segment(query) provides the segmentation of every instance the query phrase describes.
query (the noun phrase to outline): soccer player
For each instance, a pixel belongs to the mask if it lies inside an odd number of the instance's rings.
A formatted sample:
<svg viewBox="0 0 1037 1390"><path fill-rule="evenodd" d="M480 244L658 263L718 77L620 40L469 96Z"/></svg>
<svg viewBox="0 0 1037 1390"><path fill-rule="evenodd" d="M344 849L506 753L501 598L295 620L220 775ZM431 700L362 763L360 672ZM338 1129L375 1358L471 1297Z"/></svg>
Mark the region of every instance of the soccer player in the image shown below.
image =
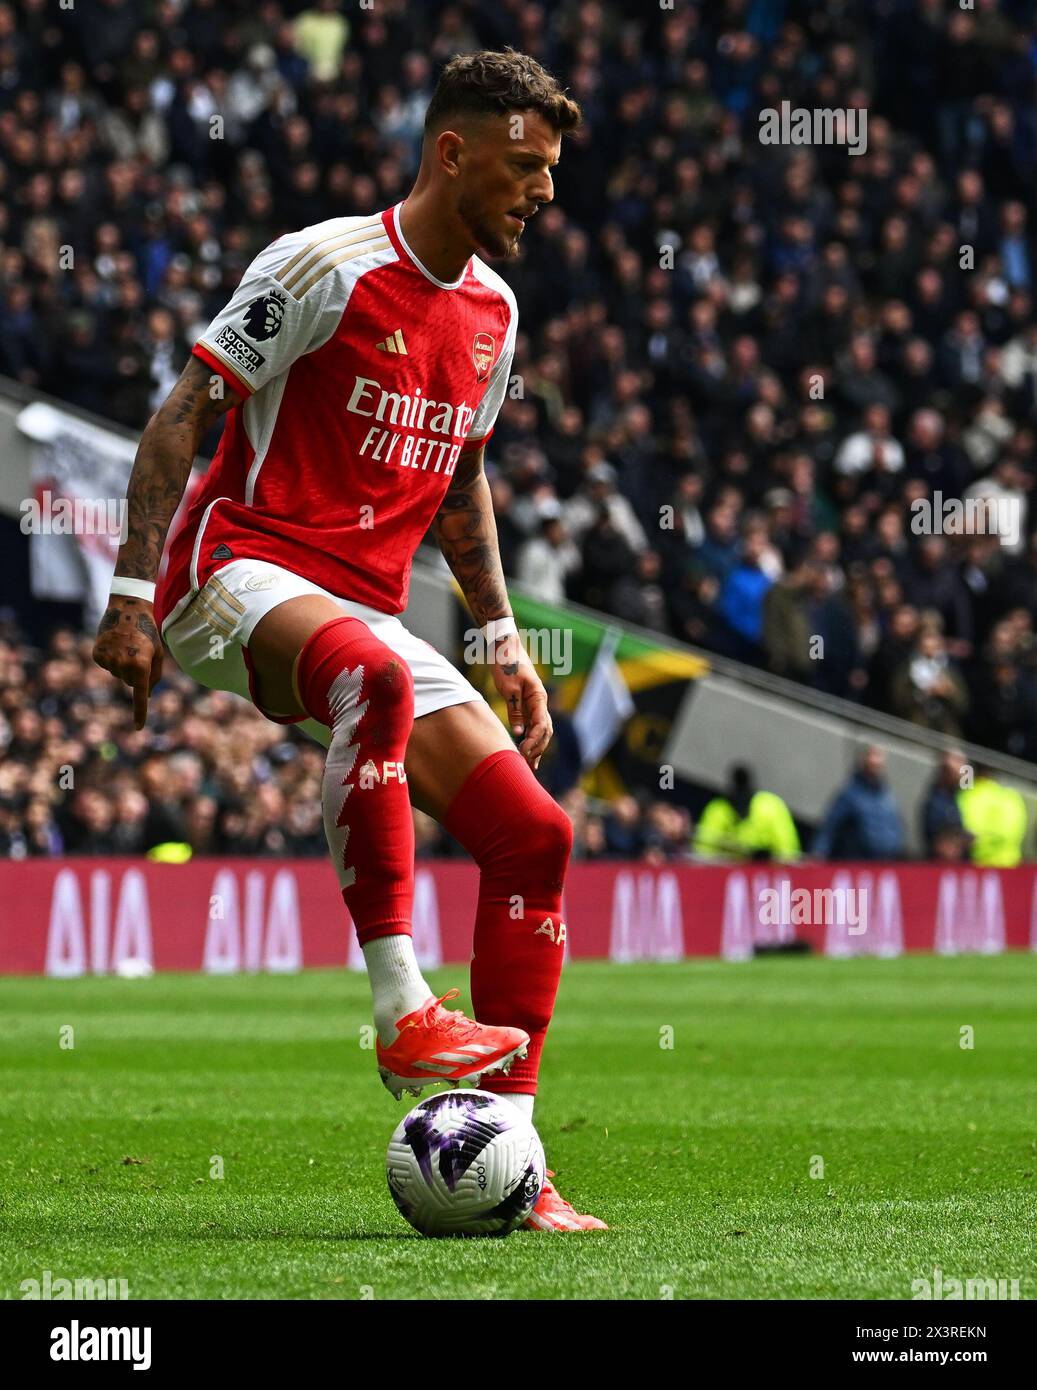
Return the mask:
<svg viewBox="0 0 1037 1390"><path fill-rule="evenodd" d="M446 66L426 113L421 167L407 199L374 215L332 219L281 237L257 256L228 303L196 345L181 378L144 431L128 487L128 527L93 656L132 689L136 726L143 727L166 647L184 671L204 685L246 695L269 720L300 725L328 747L322 797L326 839L370 974L380 1075L394 1096L441 1081L480 1080L531 1117L543 1040L552 1013L564 951L560 896L572 844L572 824L533 776L552 733L545 691L518 637L507 597L483 456L509 381L517 327L516 299L507 284L479 258L515 255L526 219L551 199L562 137L581 120L579 107L534 59L509 49L457 56ZM414 856L412 803L439 820L481 868L470 982L477 1023L434 997L417 964L411 938ZM473 686L436 651L402 626L412 557L430 527L487 639L487 655L518 746ZM204 433L227 412L218 452L159 570L168 529ZM601 1228L604 1223L575 1211L548 1182L528 1224L552 1232Z"/></svg>

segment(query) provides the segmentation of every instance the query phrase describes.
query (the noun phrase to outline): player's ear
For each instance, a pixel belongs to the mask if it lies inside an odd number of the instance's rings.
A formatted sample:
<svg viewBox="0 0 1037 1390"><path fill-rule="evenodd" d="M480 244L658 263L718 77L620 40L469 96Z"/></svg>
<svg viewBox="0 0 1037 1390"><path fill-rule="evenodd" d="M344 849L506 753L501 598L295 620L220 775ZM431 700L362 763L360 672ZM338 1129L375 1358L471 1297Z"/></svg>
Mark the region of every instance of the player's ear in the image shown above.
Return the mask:
<svg viewBox="0 0 1037 1390"><path fill-rule="evenodd" d="M443 130L435 138L434 145L437 163L450 177L455 178L460 175L465 143L463 136L453 130Z"/></svg>

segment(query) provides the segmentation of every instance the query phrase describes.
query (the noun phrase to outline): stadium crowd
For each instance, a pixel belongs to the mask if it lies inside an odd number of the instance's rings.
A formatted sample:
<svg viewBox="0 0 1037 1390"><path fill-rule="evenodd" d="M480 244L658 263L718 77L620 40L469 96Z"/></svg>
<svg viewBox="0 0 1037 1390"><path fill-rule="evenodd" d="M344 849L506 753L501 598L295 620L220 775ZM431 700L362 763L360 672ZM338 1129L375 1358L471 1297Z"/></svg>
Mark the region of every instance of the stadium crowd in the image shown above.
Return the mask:
<svg viewBox="0 0 1037 1390"><path fill-rule="evenodd" d="M324 857L326 851L321 809L322 749L295 729L267 721L243 699L201 688L172 665L151 700L147 727L137 731L119 683L91 660L92 639L63 628L54 632L45 651L31 649L11 622L0 620L0 857L146 854L177 861L195 855ZM727 787L705 805L694 820L685 806L640 792L606 802L590 799L582 788L571 719L555 707L555 739L541 770L542 780L571 818L575 859L632 859L654 864L696 860L797 860L802 852L799 829L779 795L756 786L751 769L735 764ZM976 788L962 792L964 755L947 751L920 812L926 858L1011 866L1022 859L1028 830L1026 809L1019 793L1000 786L988 769L975 768ZM810 839L810 857L835 860L898 859L906 857L905 819L887 780L882 750L869 747ZM420 859L465 854L436 821L414 810L416 853Z"/></svg>
<svg viewBox="0 0 1037 1390"><path fill-rule="evenodd" d="M147 728L137 731L118 682L91 661L92 641L64 628L53 633L47 651L33 653L10 624L0 622L0 857L24 858L48 855L184 854L326 856L321 807L324 750L296 730L267 721L237 696L202 689L173 666L152 698ZM691 826L687 811L663 801L643 803L628 795L609 807L592 807L576 784L576 771L560 775L555 770L549 783L575 824L578 857L634 857L657 863L689 853ZM415 810L416 852L420 858L464 853L435 822Z"/></svg>
<svg viewBox="0 0 1037 1390"><path fill-rule="evenodd" d="M1037 102L1037 20L1028 0L979 0L968 10L934 1L727 0L662 8L626 0L460 0L436 5L381 0L367 12L329 0L80 0L64 11L42 0L0 1L0 372L136 430L167 393L199 332L226 300L252 257L280 232L331 216L371 212L405 196L418 164L423 113L440 65L454 52L513 43L562 75L586 113L556 172L557 200L529 223L519 258L502 265L521 306L514 385L486 455L506 570L547 601L573 599L817 688L1022 758L1037 754L1037 536L1028 513L1037 412ZM81 640L62 631L36 664L11 640L2 649L5 732L0 837L40 849L141 844L188 820L188 842L264 853L321 853L317 750L174 676L157 694L148 731L139 735L108 704L107 676L89 667ZM673 808L619 804L601 818L563 788L584 852L683 853L692 829ZM761 144L758 112L781 106L867 109L866 150ZM998 502L996 532L942 533L935 519L942 498ZM93 771L54 812L51 769L86 757ZM423 852L437 846L432 828L419 827Z"/></svg>

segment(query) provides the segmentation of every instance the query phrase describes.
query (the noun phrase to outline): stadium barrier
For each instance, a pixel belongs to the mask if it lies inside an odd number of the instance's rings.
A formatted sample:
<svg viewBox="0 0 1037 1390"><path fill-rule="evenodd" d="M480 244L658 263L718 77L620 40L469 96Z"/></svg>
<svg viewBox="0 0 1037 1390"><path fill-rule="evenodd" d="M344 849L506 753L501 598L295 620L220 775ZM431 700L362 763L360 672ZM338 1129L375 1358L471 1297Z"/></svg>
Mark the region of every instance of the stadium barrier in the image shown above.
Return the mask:
<svg viewBox="0 0 1037 1390"><path fill-rule="evenodd" d="M530 931L540 931L573 957L621 962L677 960L691 956L746 960L760 949L780 949L802 941L826 955L895 957L905 951L995 954L1010 948L1037 949L1037 867L982 871L963 866L879 864L707 866L604 862L574 864L567 878L562 922L530 921ZM0 973L69 977L179 969L217 974L294 971L306 966L363 966L330 865L318 860L197 859L175 866L125 858L14 861L0 865ZM416 876L414 931L417 954L426 968L469 959L478 881L476 868L463 862L421 861Z"/></svg>

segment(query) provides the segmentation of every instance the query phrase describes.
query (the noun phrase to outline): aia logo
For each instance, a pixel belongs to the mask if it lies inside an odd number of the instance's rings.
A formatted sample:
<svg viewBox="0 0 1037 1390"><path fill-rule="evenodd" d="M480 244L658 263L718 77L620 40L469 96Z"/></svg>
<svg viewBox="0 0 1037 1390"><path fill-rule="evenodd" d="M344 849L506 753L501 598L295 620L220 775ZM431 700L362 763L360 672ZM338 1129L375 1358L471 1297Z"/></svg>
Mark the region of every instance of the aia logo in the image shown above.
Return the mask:
<svg viewBox="0 0 1037 1390"><path fill-rule="evenodd" d="M488 333L483 332L476 335L473 341L473 356L478 382L486 381L492 367L495 354L495 339Z"/></svg>
<svg viewBox="0 0 1037 1390"><path fill-rule="evenodd" d="M249 305L244 315L244 328L249 337L256 341L263 341L274 337L280 330L284 318L286 297L274 291L253 300Z"/></svg>

